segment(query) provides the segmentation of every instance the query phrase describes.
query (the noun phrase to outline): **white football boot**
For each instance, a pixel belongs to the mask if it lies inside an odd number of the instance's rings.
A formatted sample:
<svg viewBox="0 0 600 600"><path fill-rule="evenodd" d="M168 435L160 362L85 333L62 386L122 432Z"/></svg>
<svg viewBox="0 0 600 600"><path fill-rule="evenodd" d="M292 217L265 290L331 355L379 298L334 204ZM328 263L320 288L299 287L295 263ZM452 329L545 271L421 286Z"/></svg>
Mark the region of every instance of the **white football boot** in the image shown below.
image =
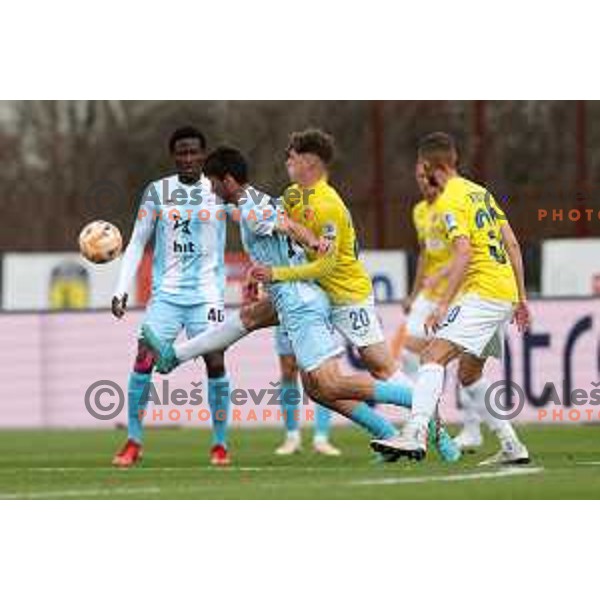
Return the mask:
<svg viewBox="0 0 600 600"><path fill-rule="evenodd" d="M501 450L491 457L480 462L479 466L512 465L517 465L528 464L530 461L529 453L525 445L519 442L505 442Z"/></svg>
<svg viewBox="0 0 600 600"><path fill-rule="evenodd" d="M313 442L313 450L318 454L323 454L321 455L336 457L341 455L341 451L330 443L330 442L327 438L320 436L315 436Z"/></svg>
<svg viewBox="0 0 600 600"><path fill-rule="evenodd" d="M301 438L299 432L295 432L287 435L285 440L282 445L275 450L275 454L281 456L286 456L301 452Z"/></svg>
<svg viewBox="0 0 600 600"><path fill-rule="evenodd" d="M372 440L370 444L373 450L380 453L385 456L398 457L405 456L411 459L419 461L425 458L427 447L427 427L419 427L413 421L408 421L404 426L400 434L392 438L379 440Z"/></svg>

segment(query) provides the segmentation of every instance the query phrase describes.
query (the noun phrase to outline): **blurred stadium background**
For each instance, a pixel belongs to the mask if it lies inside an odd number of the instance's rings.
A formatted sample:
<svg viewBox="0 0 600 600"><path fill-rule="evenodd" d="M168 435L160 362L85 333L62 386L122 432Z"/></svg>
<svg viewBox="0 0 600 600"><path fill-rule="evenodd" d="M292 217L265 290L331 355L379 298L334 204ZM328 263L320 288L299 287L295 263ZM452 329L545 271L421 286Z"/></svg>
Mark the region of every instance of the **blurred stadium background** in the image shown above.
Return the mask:
<svg viewBox="0 0 600 600"><path fill-rule="evenodd" d="M524 388L527 402L519 420L539 421L537 410L553 401L547 384L553 382L564 400L575 387L589 387L600 375L600 205L593 199L600 179L600 102L586 101L145 101L0 101L0 199L3 211L0 227L1 312L0 317L0 428L114 427L125 423L125 409L117 421L99 422L86 413L83 400L87 387L98 379L112 379L124 387L134 354L134 336L142 310L133 310L125 323L117 323L108 311L119 262L95 267L79 258L75 241L82 226L93 219L105 219L119 226L127 242L143 185L172 169L165 141L176 127L192 123L206 134L210 148L221 143L235 144L250 156L254 181L274 195L286 184L283 152L289 132L315 125L335 135L339 152L332 176L353 214L365 260L376 285L386 331L392 340L404 317L399 302L406 295L414 271L417 249L410 208L419 197L414 179L415 146L421 135L437 129L453 133L461 150L461 168L467 176L486 183L505 208L524 249L528 290L534 301L535 326L525 339L512 335L509 341L509 359L505 372ZM250 387L277 377L277 364L270 333L261 331L229 354L229 368L238 387ZM228 227L228 302L239 302L239 284L244 265L236 227ZM149 272L147 260L132 294L134 307L143 307L148 294ZM453 394L444 411L450 422L461 419ZM190 382L194 367L187 367L171 377L174 382ZM347 360L348 368L360 368L349 350Z"/></svg>

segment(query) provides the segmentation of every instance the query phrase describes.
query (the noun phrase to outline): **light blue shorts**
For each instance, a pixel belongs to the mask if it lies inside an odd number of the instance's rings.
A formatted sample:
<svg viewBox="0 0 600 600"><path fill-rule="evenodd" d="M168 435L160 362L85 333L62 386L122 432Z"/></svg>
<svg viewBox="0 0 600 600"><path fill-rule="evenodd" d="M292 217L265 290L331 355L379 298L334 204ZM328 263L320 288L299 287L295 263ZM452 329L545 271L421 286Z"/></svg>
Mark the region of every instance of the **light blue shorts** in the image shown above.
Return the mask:
<svg viewBox="0 0 600 600"><path fill-rule="evenodd" d="M161 297L154 297L147 308L143 323L149 325L162 342L171 343L176 339L179 333L183 330L189 339L223 322L225 318L224 304L215 303L204 303L192 305L180 305Z"/></svg>
<svg viewBox="0 0 600 600"><path fill-rule="evenodd" d="M285 354L295 354L299 369L307 372L316 369L327 360L342 353L343 349L336 338L330 317L331 309L329 301L325 293L316 284L303 284L302 288L293 284L286 284L285 290L272 295L281 324L278 329L282 329L289 341L280 344L276 337L277 350L280 355L284 354L281 350L285 350Z"/></svg>

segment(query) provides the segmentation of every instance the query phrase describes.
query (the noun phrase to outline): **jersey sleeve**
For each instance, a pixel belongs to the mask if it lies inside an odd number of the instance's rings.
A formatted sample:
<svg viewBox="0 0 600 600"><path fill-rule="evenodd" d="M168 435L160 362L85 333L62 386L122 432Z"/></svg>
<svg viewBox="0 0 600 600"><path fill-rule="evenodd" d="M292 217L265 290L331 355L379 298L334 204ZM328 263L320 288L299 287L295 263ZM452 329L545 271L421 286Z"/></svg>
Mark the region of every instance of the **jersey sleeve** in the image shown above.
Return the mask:
<svg viewBox="0 0 600 600"><path fill-rule="evenodd" d="M471 231L470 230L468 206L466 199L454 196L440 197L438 208L444 224L447 238L451 242L460 237L465 237L470 238Z"/></svg>
<svg viewBox="0 0 600 600"><path fill-rule="evenodd" d="M422 223L422 212L421 203L417 203L413 208L412 215L413 224L417 237L417 239L420 244L425 241L425 234Z"/></svg>
<svg viewBox="0 0 600 600"><path fill-rule="evenodd" d="M136 218L132 234L122 259L121 263L119 276L114 295L120 297L128 291L132 285L146 245L150 239L154 230L156 219L156 205L151 199L151 194L149 193L150 185L144 192Z"/></svg>
<svg viewBox="0 0 600 600"><path fill-rule="evenodd" d="M493 219L500 222L500 223L507 222L507 217L503 210L499 206L494 198L490 193L489 198L489 210L491 215Z"/></svg>
<svg viewBox="0 0 600 600"><path fill-rule="evenodd" d="M275 202L270 202L243 212L242 218L246 219L246 225L256 236L271 236L275 230L278 221L283 218L283 209L277 206Z"/></svg>
<svg viewBox="0 0 600 600"><path fill-rule="evenodd" d="M314 212L315 225L310 228L320 237L324 237L331 241L336 245L338 238L345 223L344 209L338 204L328 203L318 207Z"/></svg>

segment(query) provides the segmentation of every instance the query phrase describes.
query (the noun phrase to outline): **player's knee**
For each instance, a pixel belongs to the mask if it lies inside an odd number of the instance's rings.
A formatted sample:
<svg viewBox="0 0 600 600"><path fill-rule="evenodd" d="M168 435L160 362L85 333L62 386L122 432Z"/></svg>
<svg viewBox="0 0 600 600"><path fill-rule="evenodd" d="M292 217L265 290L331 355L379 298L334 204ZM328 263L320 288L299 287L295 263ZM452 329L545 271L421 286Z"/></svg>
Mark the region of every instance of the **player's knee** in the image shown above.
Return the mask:
<svg viewBox="0 0 600 600"><path fill-rule="evenodd" d="M326 404L330 404L339 399L339 389L336 381L329 379L330 378L319 377L316 382L314 396L319 401Z"/></svg>
<svg viewBox="0 0 600 600"><path fill-rule="evenodd" d="M387 380L391 378L394 374L396 370L394 363L390 361L391 362L385 362L381 364L377 364L370 367L369 370L370 374L376 379L383 380Z"/></svg>
<svg viewBox="0 0 600 600"><path fill-rule="evenodd" d="M154 365L154 356L150 350L146 346L140 342L138 346L137 352L134 364L134 371L137 373L145 373L143 374L151 373Z"/></svg>
<svg viewBox="0 0 600 600"><path fill-rule="evenodd" d="M458 355L458 351L452 345L448 344L443 340L433 340L425 346L420 355L420 362L422 365L430 363L438 364L445 367L454 357Z"/></svg>
<svg viewBox="0 0 600 600"><path fill-rule="evenodd" d="M463 387L467 387L473 384L481 378L482 374L482 369L479 365L467 363L464 363L461 361L458 368L458 379L460 383Z"/></svg>

